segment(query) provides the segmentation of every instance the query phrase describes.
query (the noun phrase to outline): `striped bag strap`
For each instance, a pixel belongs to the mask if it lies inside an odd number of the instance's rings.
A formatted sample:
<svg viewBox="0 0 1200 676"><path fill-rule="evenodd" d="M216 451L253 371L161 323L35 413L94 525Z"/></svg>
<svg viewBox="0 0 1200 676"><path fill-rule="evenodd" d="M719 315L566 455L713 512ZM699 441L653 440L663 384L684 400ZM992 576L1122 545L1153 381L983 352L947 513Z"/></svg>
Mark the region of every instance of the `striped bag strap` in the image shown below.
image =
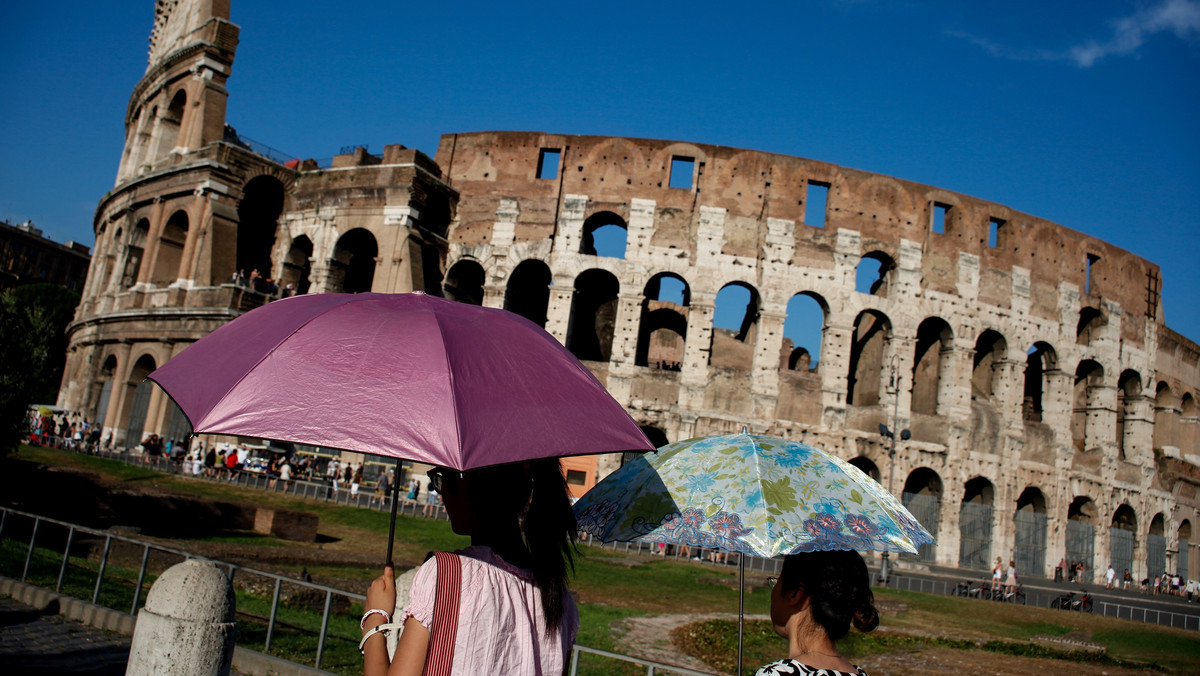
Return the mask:
<svg viewBox="0 0 1200 676"><path fill-rule="evenodd" d="M425 662L424 671L425 676L450 676L458 625L462 575L460 558L456 554L445 552L435 552L437 569L437 580L430 640Z"/></svg>

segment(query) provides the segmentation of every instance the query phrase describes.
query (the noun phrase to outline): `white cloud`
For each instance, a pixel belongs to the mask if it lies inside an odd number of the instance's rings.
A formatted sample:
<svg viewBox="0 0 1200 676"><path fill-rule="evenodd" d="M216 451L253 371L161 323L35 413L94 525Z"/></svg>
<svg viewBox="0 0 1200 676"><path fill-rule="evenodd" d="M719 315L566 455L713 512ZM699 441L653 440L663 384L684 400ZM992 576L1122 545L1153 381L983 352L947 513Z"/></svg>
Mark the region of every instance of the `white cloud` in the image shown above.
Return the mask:
<svg viewBox="0 0 1200 676"><path fill-rule="evenodd" d="M952 36L967 40L994 56L1016 60L1066 61L1082 68L1090 67L1103 58L1114 55L1124 55L1133 53L1143 45L1148 38L1159 33L1168 32L1180 39L1190 39L1200 36L1200 0L1163 0L1157 4L1141 10L1132 15L1112 22L1113 32L1112 37L1105 41L1090 40L1063 51L1056 51L1040 49L1016 49L962 32L949 32Z"/></svg>

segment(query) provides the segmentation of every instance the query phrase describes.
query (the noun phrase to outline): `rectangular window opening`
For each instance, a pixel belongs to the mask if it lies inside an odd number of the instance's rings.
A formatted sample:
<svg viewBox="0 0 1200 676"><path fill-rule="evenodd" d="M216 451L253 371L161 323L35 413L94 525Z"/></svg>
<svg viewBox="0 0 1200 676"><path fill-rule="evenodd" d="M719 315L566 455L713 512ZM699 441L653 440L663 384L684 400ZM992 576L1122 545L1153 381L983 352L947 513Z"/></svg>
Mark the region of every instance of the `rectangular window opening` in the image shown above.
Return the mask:
<svg viewBox="0 0 1200 676"><path fill-rule="evenodd" d="M804 221L807 225L820 228L825 227L828 193L831 184L812 181L808 181Z"/></svg>
<svg viewBox="0 0 1200 676"><path fill-rule="evenodd" d="M567 470L566 475L566 482L571 485L581 486L586 484L586 472L575 470Z"/></svg>
<svg viewBox="0 0 1200 676"><path fill-rule="evenodd" d="M931 231L936 234L945 234L945 230L947 218L950 209L949 205L934 202L932 205L932 210Z"/></svg>
<svg viewBox="0 0 1200 676"><path fill-rule="evenodd" d="M672 156L669 180L669 187L673 188L688 189L692 189L695 163L694 157Z"/></svg>
<svg viewBox="0 0 1200 676"><path fill-rule="evenodd" d="M540 150L537 171L537 179L556 179L558 176L558 170L561 153L560 149L550 149L544 148Z"/></svg>
<svg viewBox="0 0 1200 676"><path fill-rule="evenodd" d="M991 218L989 222L988 247L995 248L999 245L1000 232L1005 224L1004 220L995 218Z"/></svg>
<svg viewBox="0 0 1200 676"><path fill-rule="evenodd" d="M1085 284L1085 293L1091 293L1091 286L1093 269L1100 259L1099 255L1091 254L1087 254L1086 259Z"/></svg>

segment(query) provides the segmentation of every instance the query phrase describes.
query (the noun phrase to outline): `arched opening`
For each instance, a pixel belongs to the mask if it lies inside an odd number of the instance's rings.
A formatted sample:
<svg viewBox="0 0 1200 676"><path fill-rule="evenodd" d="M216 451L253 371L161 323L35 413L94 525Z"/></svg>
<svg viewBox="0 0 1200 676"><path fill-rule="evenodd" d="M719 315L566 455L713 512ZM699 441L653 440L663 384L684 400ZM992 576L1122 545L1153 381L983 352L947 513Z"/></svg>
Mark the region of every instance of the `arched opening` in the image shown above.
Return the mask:
<svg viewBox="0 0 1200 676"><path fill-rule="evenodd" d="M1184 519L1181 523L1177 531L1177 544L1176 571L1183 580L1189 580L1191 548L1190 545L1191 531L1190 520Z"/></svg>
<svg viewBox="0 0 1200 676"><path fill-rule="evenodd" d="M998 364L1007 358L1007 343L1001 334L993 330L986 330L977 339L975 347L971 382L972 388L972 396L973 400L990 401L994 398L999 374Z"/></svg>
<svg viewBox="0 0 1200 676"><path fill-rule="evenodd" d="M1151 578L1162 575L1166 570L1166 549L1165 526L1164 518L1162 513L1158 513L1152 518L1147 536L1146 558L1147 564L1147 573Z"/></svg>
<svg viewBox="0 0 1200 676"><path fill-rule="evenodd" d="M952 341L952 332L948 324L940 318L932 317L924 320L918 328L912 379L912 398L911 409L913 413L937 415L943 374L950 372L949 358Z"/></svg>
<svg viewBox="0 0 1200 676"><path fill-rule="evenodd" d="M910 511L920 524L936 538L938 531L942 490L942 482L939 475L931 468L919 468L910 473L906 480L901 497L903 505ZM932 564L936 559L936 543L921 545L915 559Z"/></svg>
<svg viewBox="0 0 1200 676"><path fill-rule="evenodd" d="M619 283L615 276L605 270L591 269L580 274L575 281L566 346L578 359L607 362L610 358L618 303Z"/></svg>
<svg viewBox="0 0 1200 676"><path fill-rule="evenodd" d="M370 292L372 288L378 250L375 236L366 229L356 228L345 233L337 242L331 262L332 287L335 292L350 293L359 293Z"/></svg>
<svg viewBox="0 0 1200 676"><path fill-rule="evenodd" d="M1090 345L1093 339L1099 336L1100 330L1105 324L1103 316L1099 309L1092 307L1083 307L1080 311L1079 320L1077 326L1077 334L1076 343L1080 345Z"/></svg>
<svg viewBox="0 0 1200 676"><path fill-rule="evenodd" d="M130 233L130 239L126 247L126 252L122 283L123 288L133 287L139 281L139 273L146 243L148 239L150 226L149 221L144 218L138 221Z"/></svg>
<svg viewBox="0 0 1200 676"><path fill-rule="evenodd" d="M712 337L710 348L709 363L713 366L749 369L753 362L753 350L756 339L760 305L759 294L755 288L743 282L731 282L720 289L715 298Z"/></svg>
<svg viewBox="0 0 1200 676"><path fill-rule="evenodd" d="M1042 342L1036 342L1027 352L1028 356L1024 376L1024 393L1022 410L1024 422L1041 422L1043 411L1043 397L1046 387L1046 372L1056 369L1056 355L1053 349L1049 344Z"/></svg>
<svg viewBox="0 0 1200 676"><path fill-rule="evenodd" d="M864 407L877 405L880 400L880 392L882 384L885 346L892 336L890 322L886 316L873 310L861 312L855 319L851 345L847 386L847 404Z"/></svg>
<svg viewBox="0 0 1200 676"><path fill-rule="evenodd" d="M271 253L275 243L279 217L283 210L285 193L283 185L278 179L264 174L249 181L243 189L243 196L238 208L236 267L247 280L254 279L253 288L258 291L265 291L267 279L272 275ZM256 269L258 274L253 274Z"/></svg>
<svg viewBox="0 0 1200 676"><path fill-rule="evenodd" d="M150 282L156 285L168 285L179 279L183 253L186 242L189 224L187 213L183 210L178 210L172 214L163 228L154 264Z"/></svg>
<svg viewBox="0 0 1200 676"><path fill-rule="evenodd" d="M1156 387L1154 424L1152 436L1154 449L1161 449L1167 446L1176 446L1177 414L1175 407L1175 397L1169 385L1165 382L1160 381Z"/></svg>
<svg viewBox="0 0 1200 676"><path fill-rule="evenodd" d="M792 296L787 305L787 314L784 324L784 341L785 349L790 347L788 359L788 369L802 371L816 370L819 365L821 345L826 316L827 305L822 297L812 292L802 292Z"/></svg>
<svg viewBox="0 0 1200 676"><path fill-rule="evenodd" d="M544 328L546 324L552 277L549 267L541 260L531 259L520 262L510 275L506 287L504 301L504 309L524 317Z"/></svg>
<svg viewBox="0 0 1200 676"><path fill-rule="evenodd" d="M1100 401L1100 389L1103 385L1104 372L1100 364L1092 360L1085 360L1080 362L1076 370L1073 398L1073 410L1071 430L1075 449L1080 452L1094 448L1097 442L1093 431L1098 423L1097 416L1102 414Z"/></svg>
<svg viewBox="0 0 1200 676"><path fill-rule="evenodd" d="M1077 562L1083 562L1086 570L1094 570L1095 521L1098 513L1095 503L1087 496L1076 496L1068 509L1068 518L1066 526L1066 558L1069 564L1068 569L1073 577Z"/></svg>
<svg viewBox="0 0 1200 676"><path fill-rule="evenodd" d="M156 160L160 160L166 157L177 147L184 114L186 109L187 96L185 90L181 89L175 94L160 120L159 138L156 156Z"/></svg>
<svg viewBox="0 0 1200 676"><path fill-rule="evenodd" d="M1136 513L1128 504L1122 504L1114 513L1109 532L1110 540L1110 561L1115 570L1127 570L1134 571L1134 556L1137 527Z"/></svg>
<svg viewBox="0 0 1200 676"><path fill-rule="evenodd" d="M306 236L301 235L293 239L284 263L280 284L285 295L296 295L309 293L310 283L311 261L314 249L312 241Z"/></svg>
<svg viewBox="0 0 1200 676"><path fill-rule="evenodd" d="M1127 428L1126 421L1136 414L1135 402L1141 395L1141 377L1138 372L1131 370L1125 370L1121 375L1118 381L1115 434L1118 450L1118 458L1124 461L1136 442L1134 431Z"/></svg>
<svg viewBox="0 0 1200 676"><path fill-rule="evenodd" d="M627 225L621 217L609 211L604 211L594 214L584 221L582 235L581 254L624 259L627 245Z"/></svg>
<svg viewBox="0 0 1200 676"><path fill-rule="evenodd" d="M859 456L850 460L849 464L857 468L877 482L880 482L881 474L877 465L871 460L865 456Z"/></svg>
<svg viewBox="0 0 1200 676"><path fill-rule="evenodd" d="M92 412L91 419L102 428L107 418L114 386L114 379L118 363L115 355L110 355L104 360L99 373L99 377L102 383L96 407Z"/></svg>
<svg viewBox="0 0 1200 676"><path fill-rule="evenodd" d="M863 255L856 268L856 291L865 294L886 297L895 265L893 258L882 252L874 251Z"/></svg>
<svg viewBox="0 0 1200 676"><path fill-rule="evenodd" d="M1045 497L1039 489L1034 487L1026 487L1017 500L1017 506L1014 516L1015 535L1014 556L1018 573L1030 576L1046 576L1045 557L1047 526L1047 514Z"/></svg>
<svg viewBox="0 0 1200 676"><path fill-rule="evenodd" d="M477 261L470 259L462 259L455 263L447 273L443 287L446 298L461 303L482 306L484 295L485 272L483 268Z"/></svg>
<svg viewBox="0 0 1200 676"><path fill-rule="evenodd" d="M994 485L985 477L976 477L965 483L962 503L960 507L960 549L959 566L968 569L986 570L990 569L994 495Z"/></svg>
<svg viewBox="0 0 1200 676"><path fill-rule="evenodd" d="M142 355L135 364L126 383L125 390L126 404L125 409L128 413L126 418L124 447L126 451L137 447L143 440L150 398L155 385L145 378L157 368L154 358L149 355Z"/></svg>
<svg viewBox="0 0 1200 676"><path fill-rule="evenodd" d="M690 288L682 278L672 273L660 273L650 279L644 290L635 359L635 365L648 366L663 370L681 370L687 333L688 310L687 305L690 298Z"/></svg>

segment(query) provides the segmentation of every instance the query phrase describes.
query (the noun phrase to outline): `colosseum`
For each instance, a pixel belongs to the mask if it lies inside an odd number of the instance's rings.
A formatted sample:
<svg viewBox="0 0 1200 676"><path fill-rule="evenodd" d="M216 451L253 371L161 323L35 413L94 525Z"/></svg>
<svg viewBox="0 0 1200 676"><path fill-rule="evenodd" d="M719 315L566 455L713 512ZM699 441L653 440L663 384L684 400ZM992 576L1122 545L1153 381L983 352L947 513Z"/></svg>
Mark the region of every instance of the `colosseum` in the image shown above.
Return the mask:
<svg viewBox="0 0 1200 676"><path fill-rule="evenodd" d="M449 133L442 137L434 159L402 145L387 145L379 155L354 147L326 162L281 158L239 138L225 120L227 89L240 29L229 21L229 0L159 0L147 70L129 99L116 184L95 209L95 255L71 337L60 405L101 421L118 445L133 447L150 431L181 438L191 431L182 413L143 377L214 328L275 297L275 286L303 293L416 290L512 311L541 324L584 361L657 443L742 429L800 440L838 453L895 490L937 538L912 561L982 570L995 556L1016 557L1020 571L1048 576L1060 559L1131 570L1137 578L1167 570L1186 575L1200 565L1190 534L1200 501L1199 347L1163 324L1158 266L1103 241L999 204L912 182L808 159L685 142L524 132ZM568 477L579 491L620 464L620 455L571 460ZM785 336L785 322L806 308L808 342ZM272 279L273 286L238 281L239 272Z"/></svg>

